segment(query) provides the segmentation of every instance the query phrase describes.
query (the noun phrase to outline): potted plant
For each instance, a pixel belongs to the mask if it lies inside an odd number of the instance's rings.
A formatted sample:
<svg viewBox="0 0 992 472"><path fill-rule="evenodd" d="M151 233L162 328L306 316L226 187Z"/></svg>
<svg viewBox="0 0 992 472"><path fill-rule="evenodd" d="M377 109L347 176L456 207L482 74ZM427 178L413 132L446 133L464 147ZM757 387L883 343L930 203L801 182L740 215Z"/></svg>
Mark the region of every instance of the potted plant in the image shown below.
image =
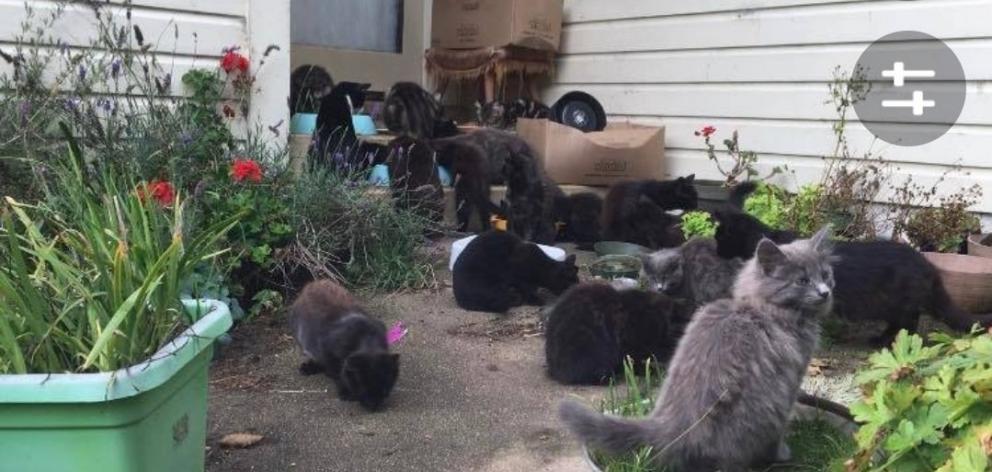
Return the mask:
<svg viewBox="0 0 992 472"><path fill-rule="evenodd" d="M717 130L714 126L707 126L694 132L695 135L703 138L708 158L715 164L718 173L725 178L721 181L696 179L694 183L700 200L704 202L722 202L728 200L730 188L760 175L757 169L758 154L754 152L740 149L738 131L734 131L729 139L724 139L722 143L726 150L726 155L730 161L729 167L722 164L712 140ZM771 171L763 180L782 172L785 168L776 166Z"/></svg>
<svg viewBox="0 0 992 472"><path fill-rule="evenodd" d="M67 166L56 168L55 193L39 204L27 205L6 197L0 225L0 435L4 470L64 471L203 471L207 394L207 368L214 340L232 325L228 310L221 302L180 300L181 282L193 272L196 265L219 254L217 242L236 222L240 214L196 229L184 227L184 202L167 180L131 185L125 173L87 173L77 147L72 145Z"/></svg>
<svg viewBox="0 0 992 472"><path fill-rule="evenodd" d="M987 258L992 258L992 233L976 233L968 236L967 241L967 253L970 255Z"/></svg>
<svg viewBox="0 0 992 472"><path fill-rule="evenodd" d="M969 237L980 230L980 222L977 216L966 210L976 202L981 193L981 188L971 187L940 198L938 207L915 209L909 212L905 222L897 227L897 234L902 233L910 243L922 251L925 257L937 267L949 296L960 308L971 313L982 313L992 310L992 258L966 255Z"/></svg>

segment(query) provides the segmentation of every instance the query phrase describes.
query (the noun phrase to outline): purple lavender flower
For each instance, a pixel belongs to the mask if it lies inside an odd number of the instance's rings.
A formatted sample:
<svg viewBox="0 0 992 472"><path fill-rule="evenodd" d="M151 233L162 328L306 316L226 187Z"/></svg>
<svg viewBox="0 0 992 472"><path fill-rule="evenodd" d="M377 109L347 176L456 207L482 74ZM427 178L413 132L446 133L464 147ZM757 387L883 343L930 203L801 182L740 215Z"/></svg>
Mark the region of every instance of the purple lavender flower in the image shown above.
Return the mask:
<svg viewBox="0 0 992 472"><path fill-rule="evenodd" d="M79 69L79 80L81 81L85 81L87 72L86 67L80 64Z"/></svg>
<svg viewBox="0 0 992 472"><path fill-rule="evenodd" d="M22 127L28 125L28 119L31 112L31 105L29 101L23 100L20 104L19 109L20 119Z"/></svg>
<svg viewBox="0 0 992 472"><path fill-rule="evenodd" d="M79 112L79 108L80 100L77 98L68 98L64 100L63 105L66 110L75 113Z"/></svg>
<svg viewBox="0 0 992 472"><path fill-rule="evenodd" d="M182 131L179 136L179 141L185 146L189 146L194 142L194 137L192 133L188 131Z"/></svg>
<svg viewBox="0 0 992 472"><path fill-rule="evenodd" d="M122 62L119 58L112 60L111 69L111 74L114 79L117 79L120 73Z"/></svg>

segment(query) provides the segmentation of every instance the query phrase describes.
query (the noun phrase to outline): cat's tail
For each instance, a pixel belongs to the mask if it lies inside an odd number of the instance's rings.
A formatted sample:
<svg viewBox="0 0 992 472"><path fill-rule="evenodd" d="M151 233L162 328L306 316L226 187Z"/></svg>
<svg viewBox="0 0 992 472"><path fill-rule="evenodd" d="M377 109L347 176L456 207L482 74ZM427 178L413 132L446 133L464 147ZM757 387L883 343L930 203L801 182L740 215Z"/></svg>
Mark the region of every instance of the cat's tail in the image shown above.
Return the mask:
<svg viewBox="0 0 992 472"><path fill-rule="evenodd" d="M960 331L969 331L976 323L983 327L987 327L992 326L992 314L971 314L964 311L951 299L939 274L934 278L933 297L933 303L932 312L953 328Z"/></svg>
<svg viewBox="0 0 992 472"><path fill-rule="evenodd" d="M756 182L746 181L737 185L730 190L728 201L730 204L738 209L743 209L744 203L747 197L756 190L757 186Z"/></svg>
<svg viewBox="0 0 992 472"><path fill-rule="evenodd" d="M666 442L658 440L660 433L657 423L641 420L634 420L605 415L594 411L583 405L573 400L564 400L559 408L559 416L573 433L590 448L611 453L623 453L645 445L652 445Z"/></svg>

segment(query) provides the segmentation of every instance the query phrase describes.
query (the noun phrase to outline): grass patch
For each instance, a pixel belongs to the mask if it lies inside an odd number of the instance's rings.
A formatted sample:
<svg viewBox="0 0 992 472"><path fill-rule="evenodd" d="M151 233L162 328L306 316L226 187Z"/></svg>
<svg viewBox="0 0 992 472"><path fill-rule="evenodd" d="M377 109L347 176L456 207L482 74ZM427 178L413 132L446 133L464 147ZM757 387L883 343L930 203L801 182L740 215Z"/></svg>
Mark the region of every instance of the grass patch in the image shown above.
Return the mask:
<svg viewBox="0 0 992 472"><path fill-rule="evenodd" d="M788 443L793 452L793 461L788 464L776 465L768 470L786 472L824 472L844 471L843 462L856 450L853 438L847 436L823 420L814 419L794 422L791 427ZM648 363L644 377L637 377L631 362L628 358L624 363L624 373L625 389L611 383L601 406L601 411L632 417L644 417L654 409L656 395L664 377L664 373L656 363ZM657 466L651 462L653 451L651 447L645 447L635 452L614 456L592 451L591 458L605 472L668 472L667 468Z"/></svg>

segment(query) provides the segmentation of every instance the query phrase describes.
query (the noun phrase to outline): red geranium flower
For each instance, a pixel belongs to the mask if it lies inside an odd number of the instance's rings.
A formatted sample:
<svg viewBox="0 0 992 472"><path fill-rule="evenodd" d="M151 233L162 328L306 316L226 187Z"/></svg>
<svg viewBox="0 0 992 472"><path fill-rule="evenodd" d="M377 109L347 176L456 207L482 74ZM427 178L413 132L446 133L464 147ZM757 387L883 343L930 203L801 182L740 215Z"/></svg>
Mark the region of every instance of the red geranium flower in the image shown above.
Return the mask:
<svg viewBox="0 0 992 472"><path fill-rule="evenodd" d="M709 137L717 131L715 127L711 126L707 126L702 129L703 130L696 131L693 133L697 136Z"/></svg>
<svg viewBox="0 0 992 472"><path fill-rule="evenodd" d="M236 70L243 72L247 72L250 66L250 62L247 57L232 50L224 54L220 63L220 66L226 73L230 73Z"/></svg>
<svg viewBox="0 0 992 472"><path fill-rule="evenodd" d="M236 182L241 182L247 179L258 184L262 179L262 171L261 167L256 161L249 159L235 159L231 169L231 173L232 179Z"/></svg>
<svg viewBox="0 0 992 472"><path fill-rule="evenodd" d="M140 185L136 190L137 195L143 203L149 196L158 203L164 207L168 207L174 202L175 196L175 190L172 184L167 181L154 180L146 185Z"/></svg>

